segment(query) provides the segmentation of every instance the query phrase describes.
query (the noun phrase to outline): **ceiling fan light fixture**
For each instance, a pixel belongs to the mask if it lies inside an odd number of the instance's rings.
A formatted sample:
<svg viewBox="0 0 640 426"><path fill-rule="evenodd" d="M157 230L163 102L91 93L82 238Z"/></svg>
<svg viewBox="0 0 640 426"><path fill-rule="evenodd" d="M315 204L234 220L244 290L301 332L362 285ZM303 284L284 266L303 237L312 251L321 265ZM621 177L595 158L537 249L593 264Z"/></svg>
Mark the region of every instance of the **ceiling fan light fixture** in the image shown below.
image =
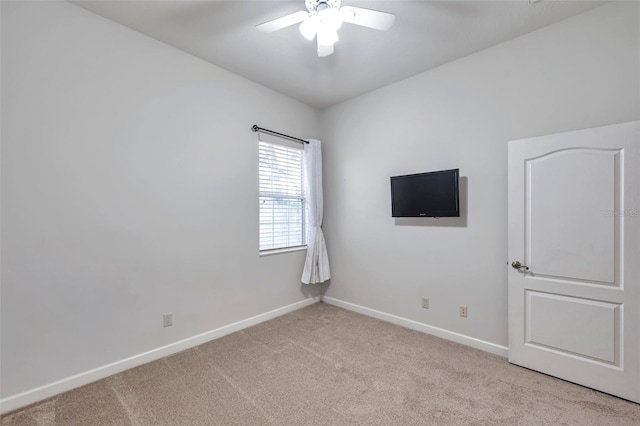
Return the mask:
<svg viewBox="0 0 640 426"><path fill-rule="evenodd" d="M325 27L320 27L317 34L318 38L318 43L325 46L332 45L339 41L338 35L336 31Z"/></svg>
<svg viewBox="0 0 640 426"><path fill-rule="evenodd" d="M318 31L318 21L316 17L317 16L313 16L308 19L304 21L300 24L299 29L302 35L308 40L313 40L313 39Z"/></svg>
<svg viewBox="0 0 640 426"><path fill-rule="evenodd" d="M322 26L328 29L333 31L337 31L341 26L343 21L341 15L337 9L324 9L317 14Z"/></svg>

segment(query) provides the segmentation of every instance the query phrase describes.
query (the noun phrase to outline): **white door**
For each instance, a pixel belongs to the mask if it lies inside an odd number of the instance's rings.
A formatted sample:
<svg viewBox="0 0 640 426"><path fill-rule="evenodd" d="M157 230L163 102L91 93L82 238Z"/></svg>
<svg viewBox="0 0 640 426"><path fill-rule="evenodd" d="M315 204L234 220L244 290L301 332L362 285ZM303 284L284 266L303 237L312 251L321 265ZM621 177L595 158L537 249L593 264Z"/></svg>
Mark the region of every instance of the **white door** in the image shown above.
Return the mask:
<svg viewBox="0 0 640 426"><path fill-rule="evenodd" d="M509 142L509 170L508 201L509 237L508 250L510 261L508 277L509 323L509 361L513 363L640 403L640 121Z"/></svg>

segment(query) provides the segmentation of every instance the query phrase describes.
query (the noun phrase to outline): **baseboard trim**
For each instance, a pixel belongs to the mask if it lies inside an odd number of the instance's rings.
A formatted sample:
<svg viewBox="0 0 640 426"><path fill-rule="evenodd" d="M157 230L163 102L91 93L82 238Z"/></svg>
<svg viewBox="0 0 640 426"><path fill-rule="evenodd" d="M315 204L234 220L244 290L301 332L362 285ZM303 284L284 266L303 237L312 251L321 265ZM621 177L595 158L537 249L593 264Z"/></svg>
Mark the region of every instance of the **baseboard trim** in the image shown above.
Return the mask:
<svg viewBox="0 0 640 426"><path fill-rule="evenodd" d="M320 297L313 297L261 314L184 339L146 352L51 383L43 386L8 397L0 401L0 415L70 390L96 381L126 370L199 345L294 311L316 303L320 301Z"/></svg>
<svg viewBox="0 0 640 426"><path fill-rule="evenodd" d="M478 339L437 327L432 326L412 320L355 304L330 297L325 296L321 298L324 303L336 306L368 316L372 317L411 329L459 343L497 355L506 358L508 357L508 348L500 345Z"/></svg>

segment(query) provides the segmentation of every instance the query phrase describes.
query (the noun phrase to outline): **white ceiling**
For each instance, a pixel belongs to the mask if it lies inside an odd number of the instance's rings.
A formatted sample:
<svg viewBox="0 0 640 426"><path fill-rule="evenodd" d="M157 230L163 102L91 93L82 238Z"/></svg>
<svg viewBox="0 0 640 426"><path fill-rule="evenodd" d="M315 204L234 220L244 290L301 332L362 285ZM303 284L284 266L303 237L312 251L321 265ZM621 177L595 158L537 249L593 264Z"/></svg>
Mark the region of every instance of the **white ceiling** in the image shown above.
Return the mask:
<svg viewBox="0 0 640 426"><path fill-rule="evenodd" d="M604 3L593 1L557 1L547 0L532 4L525 0L493 1L478 0L464 1L355 1L343 0L343 4L396 13L395 25L385 33L345 23L339 31L340 41L336 44L334 55L318 59L314 41L308 41L301 36L297 25L269 34L256 31L255 25L304 9L304 0L286 1L213 1L180 0L168 1L77 0L73 2L86 9L171 45L211 63L315 107L326 107L400 80L578 14Z"/></svg>

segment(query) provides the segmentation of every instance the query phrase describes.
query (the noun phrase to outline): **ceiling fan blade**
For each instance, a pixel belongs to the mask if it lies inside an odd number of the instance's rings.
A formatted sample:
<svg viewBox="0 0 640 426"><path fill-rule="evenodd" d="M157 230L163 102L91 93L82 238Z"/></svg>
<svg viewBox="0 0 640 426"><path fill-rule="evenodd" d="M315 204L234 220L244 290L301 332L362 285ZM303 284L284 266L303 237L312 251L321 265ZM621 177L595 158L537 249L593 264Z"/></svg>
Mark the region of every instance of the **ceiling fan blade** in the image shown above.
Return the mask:
<svg viewBox="0 0 640 426"><path fill-rule="evenodd" d="M343 21L353 24L383 31L387 30L394 24L395 18L395 14L357 7L345 6L340 9L340 14Z"/></svg>
<svg viewBox="0 0 640 426"><path fill-rule="evenodd" d="M301 22L305 20L309 16L309 12L305 11L299 11L283 17L260 24L256 25L256 29L262 32L268 33L276 31Z"/></svg>
<svg viewBox="0 0 640 426"><path fill-rule="evenodd" d="M321 43L321 40L319 36L317 39L317 51L318 57L325 57L330 55L334 53L334 44L332 43Z"/></svg>
<svg viewBox="0 0 640 426"><path fill-rule="evenodd" d="M317 52L319 57L323 57L328 56L334 53L334 44L339 41L339 39L336 31L326 27L319 28L316 36L317 40Z"/></svg>

